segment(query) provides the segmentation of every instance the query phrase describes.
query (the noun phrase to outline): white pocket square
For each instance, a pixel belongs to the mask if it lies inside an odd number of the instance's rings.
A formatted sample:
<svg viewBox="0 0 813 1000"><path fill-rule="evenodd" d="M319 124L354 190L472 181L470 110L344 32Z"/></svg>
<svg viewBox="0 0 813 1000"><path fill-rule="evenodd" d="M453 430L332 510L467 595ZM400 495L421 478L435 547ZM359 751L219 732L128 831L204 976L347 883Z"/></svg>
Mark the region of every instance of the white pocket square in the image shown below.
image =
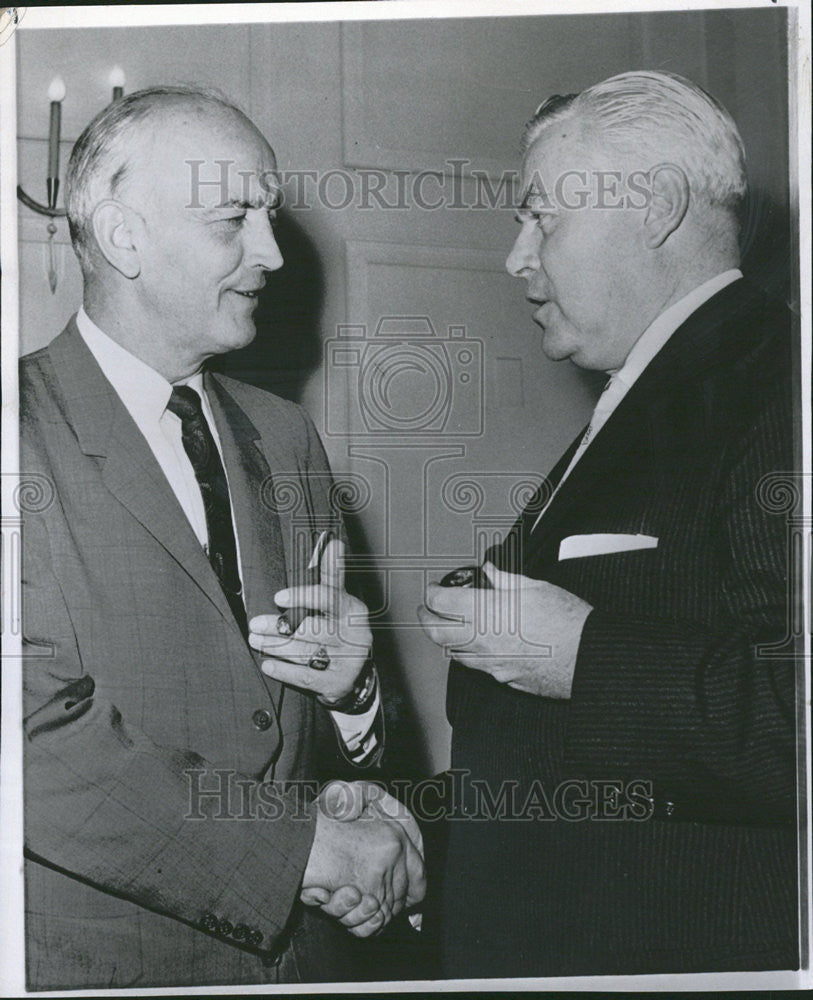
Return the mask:
<svg viewBox="0 0 813 1000"><path fill-rule="evenodd" d="M656 548L658 544L658 537L641 534L603 533L570 536L562 540L560 544L558 557L560 561L567 559L578 558L645 549Z"/></svg>

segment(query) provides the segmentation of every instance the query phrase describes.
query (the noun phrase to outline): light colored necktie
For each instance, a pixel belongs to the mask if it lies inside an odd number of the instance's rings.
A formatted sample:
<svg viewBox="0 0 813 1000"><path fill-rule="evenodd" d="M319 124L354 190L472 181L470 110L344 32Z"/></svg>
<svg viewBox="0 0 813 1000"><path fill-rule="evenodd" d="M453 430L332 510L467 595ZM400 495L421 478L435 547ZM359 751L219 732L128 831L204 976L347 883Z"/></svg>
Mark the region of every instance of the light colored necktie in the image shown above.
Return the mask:
<svg viewBox="0 0 813 1000"><path fill-rule="evenodd" d="M567 478L588 447L605 423L626 391L624 383L614 374L609 379L595 407L589 424L574 454L568 467L556 487L546 505L540 512L531 530L535 530L548 507Z"/></svg>
<svg viewBox="0 0 813 1000"><path fill-rule="evenodd" d="M595 436L603 426L625 391L625 387L616 374L610 378L597 402L588 426L571 463L570 470Z"/></svg>

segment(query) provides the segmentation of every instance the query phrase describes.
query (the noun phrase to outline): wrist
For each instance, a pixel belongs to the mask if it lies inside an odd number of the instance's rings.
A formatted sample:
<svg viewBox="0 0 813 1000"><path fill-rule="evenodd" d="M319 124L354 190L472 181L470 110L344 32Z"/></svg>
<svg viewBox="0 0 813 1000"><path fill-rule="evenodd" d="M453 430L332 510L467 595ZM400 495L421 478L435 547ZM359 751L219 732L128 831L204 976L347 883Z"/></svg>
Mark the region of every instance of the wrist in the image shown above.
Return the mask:
<svg viewBox="0 0 813 1000"><path fill-rule="evenodd" d="M368 659L365 663L350 691L342 697L333 701L320 697L319 702L330 711L353 715L361 715L368 711L374 703L378 690L378 680L376 668L372 659Z"/></svg>

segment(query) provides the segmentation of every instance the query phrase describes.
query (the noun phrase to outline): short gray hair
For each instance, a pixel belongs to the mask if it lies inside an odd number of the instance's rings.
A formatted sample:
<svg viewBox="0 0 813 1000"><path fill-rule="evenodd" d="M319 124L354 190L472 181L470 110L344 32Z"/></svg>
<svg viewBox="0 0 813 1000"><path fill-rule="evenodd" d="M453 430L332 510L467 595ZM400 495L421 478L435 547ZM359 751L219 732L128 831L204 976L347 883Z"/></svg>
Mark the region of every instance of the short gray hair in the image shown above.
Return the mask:
<svg viewBox="0 0 813 1000"><path fill-rule="evenodd" d="M737 126L725 108L713 97L691 81L674 74L649 71L621 73L574 95L560 99L560 104L546 111L546 101L526 125L522 143L524 151L555 122L574 119L581 127L586 140L597 148L615 150L629 157L634 157L652 167L667 160L681 167L688 179L692 193L709 204L735 211L739 209L747 191L744 147Z"/></svg>
<svg viewBox="0 0 813 1000"><path fill-rule="evenodd" d="M181 104L208 106L245 116L239 108L214 89L179 85L175 86L156 86L135 91L109 104L88 124L74 145L66 173L65 200L70 233L74 249L84 268L91 266L90 249L93 245L92 214L99 201L116 196L132 165L132 137L144 123Z"/></svg>

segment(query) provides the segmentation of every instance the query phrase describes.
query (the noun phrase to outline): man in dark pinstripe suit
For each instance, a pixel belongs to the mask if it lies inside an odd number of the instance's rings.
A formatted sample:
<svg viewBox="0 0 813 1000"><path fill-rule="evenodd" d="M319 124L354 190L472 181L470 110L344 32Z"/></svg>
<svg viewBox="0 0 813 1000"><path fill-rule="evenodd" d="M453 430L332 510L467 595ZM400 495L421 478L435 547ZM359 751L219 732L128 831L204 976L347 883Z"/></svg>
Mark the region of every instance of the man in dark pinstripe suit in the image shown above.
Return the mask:
<svg viewBox="0 0 813 1000"><path fill-rule="evenodd" d="M627 73L542 106L526 129L520 231L506 264L510 273L525 279L546 355L611 375L588 428L562 456L505 542L487 555L485 590L430 586L421 619L432 640L454 650L447 704L462 800L454 802L440 904L444 974L452 976L592 974L796 968L797 939L794 661L783 646L791 592L786 553L786 523L760 499L767 475L793 469L792 340L790 312L749 286L739 270L738 211L746 192L744 153L736 125L719 103L688 81L662 73Z"/></svg>

